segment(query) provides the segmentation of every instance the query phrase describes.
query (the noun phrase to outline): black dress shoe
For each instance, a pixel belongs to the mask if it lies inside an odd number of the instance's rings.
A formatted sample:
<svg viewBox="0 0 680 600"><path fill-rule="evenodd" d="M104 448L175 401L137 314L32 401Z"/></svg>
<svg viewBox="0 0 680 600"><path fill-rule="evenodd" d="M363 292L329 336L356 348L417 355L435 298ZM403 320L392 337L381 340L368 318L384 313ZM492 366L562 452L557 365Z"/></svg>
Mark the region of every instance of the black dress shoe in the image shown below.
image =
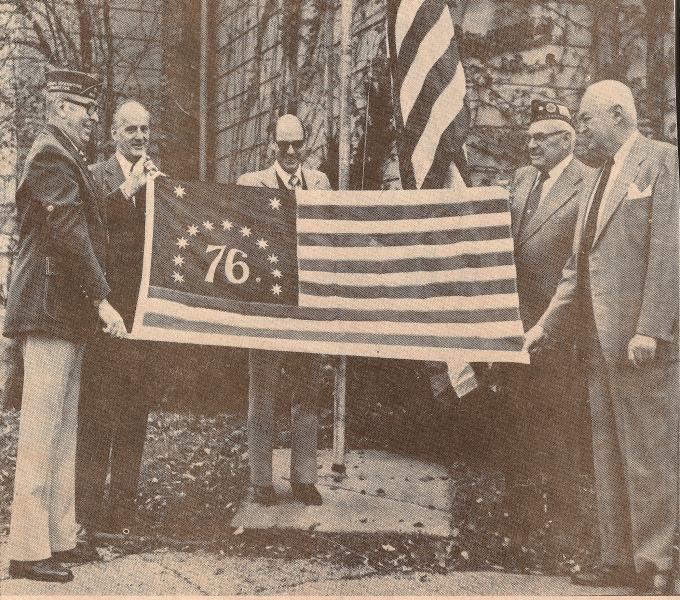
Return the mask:
<svg viewBox="0 0 680 600"><path fill-rule="evenodd" d="M273 486L253 486L253 494L252 498L255 503L265 506L271 506L276 505L278 501L276 493Z"/></svg>
<svg viewBox="0 0 680 600"><path fill-rule="evenodd" d="M86 541L79 541L72 550L52 552L52 558L57 561L64 563L78 564L101 561L102 558L95 547L90 543Z"/></svg>
<svg viewBox="0 0 680 600"><path fill-rule="evenodd" d="M579 572L573 573L571 577L573 583L579 585L593 587L637 587L639 580L632 567L625 567L605 565L594 571Z"/></svg>
<svg viewBox="0 0 680 600"><path fill-rule="evenodd" d="M321 495L313 484L302 484L292 483L291 485L294 499L299 501L306 505L313 505L318 506L322 505L322 497Z"/></svg>
<svg viewBox="0 0 680 600"><path fill-rule="evenodd" d="M13 578L23 578L38 581L49 582L66 583L72 581L74 577L72 571L53 559L44 559L37 561L22 561L10 560L9 569L9 575Z"/></svg>

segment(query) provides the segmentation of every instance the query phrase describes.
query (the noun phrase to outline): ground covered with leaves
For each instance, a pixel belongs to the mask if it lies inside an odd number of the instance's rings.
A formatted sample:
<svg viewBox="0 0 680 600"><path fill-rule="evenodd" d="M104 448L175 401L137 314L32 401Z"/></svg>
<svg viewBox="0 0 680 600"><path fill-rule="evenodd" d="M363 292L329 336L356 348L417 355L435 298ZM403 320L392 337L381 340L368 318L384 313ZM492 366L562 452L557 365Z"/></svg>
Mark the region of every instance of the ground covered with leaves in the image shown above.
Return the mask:
<svg viewBox="0 0 680 600"><path fill-rule="evenodd" d="M168 546L184 549L202 548L230 555L312 559L354 566L363 564L382 572L414 572L425 578L428 573L481 569L515 572L567 573L575 562L588 565L595 560L593 493L590 477L584 473L579 504L582 519L566 534L555 529L549 514L541 514L521 539L515 537L509 524L512 517L502 505L504 482L497 465L497 432L487 413L493 413L493 400L472 397L466 401L432 399L417 406L389 394L400 387L393 382L385 387L380 400L361 398L361 393L348 409L348 447L379 448L436 460L446 465L453 483L452 536L444 541L419 534L331 534L312 531L243 532L230 527L231 519L247 489L247 440L244 410L198 414L187 411L156 410L150 415L139 494L141 537L131 539L107 538L108 551L121 554ZM0 531L7 532L18 428L17 411L0 412ZM332 417L329 398L322 411L321 447L332 445ZM280 414L280 445L288 443L287 418Z"/></svg>

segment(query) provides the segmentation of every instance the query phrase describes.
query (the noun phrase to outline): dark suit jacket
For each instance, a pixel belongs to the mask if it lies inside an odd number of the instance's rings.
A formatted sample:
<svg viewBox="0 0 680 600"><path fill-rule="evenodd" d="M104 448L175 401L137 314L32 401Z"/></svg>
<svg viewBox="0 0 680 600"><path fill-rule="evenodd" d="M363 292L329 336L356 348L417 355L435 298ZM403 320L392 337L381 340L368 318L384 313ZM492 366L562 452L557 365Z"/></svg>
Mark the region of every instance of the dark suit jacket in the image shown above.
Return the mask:
<svg viewBox="0 0 680 600"><path fill-rule="evenodd" d="M106 218L97 189L83 159L63 132L56 127L49 125L37 137L28 155L16 194L19 229L19 241L9 289L4 329L4 336L14 337L29 333L40 332L75 341L84 340L97 329L98 317L93 300L106 298L110 291L105 272L106 238Z"/></svg>
<svg viewBox="0 0 680 600"><path fill-rule="evenodd" d="M677 147L640 136L634 144L607 198L603 199L605 212L599 220L589 260L590 293L597 334L605 359L610 363L627 362L627 344L636 333L656 338L659 344L658 360L678 360L678 223L679 199ZM579 216L572 256L565 267L560 284L541 322L548 335L559 336L572 327L579 301L578 268L578 252L587 212L584 206Z"/></svg>
<svg viewBox="0 0 680 600"><path fill-rule="evenodd" d="M571 255L575 228L580 206L587 203L598 172L573 158L542 200L536 213L525 222L524 211L529 194L534 186L539 170L532 166L522 167L516 171L511 188L511 210L521 316L526 331L535 324L547 307L561 278L562 269Z"/></svg>
<svg viewBox="0 0 680 600"><path fill-rule="evenodd" d="M117 309L123 318L128 332L132 329L142 272L145 226L146 187L141 188L135 196L135 201L126 198L119 189L125 178L115 153L108 159L92 166L92 176L103 192L106 209L109 237L109 243L106 262L108 277L112 289L109 300L113 307Z"/></svg>

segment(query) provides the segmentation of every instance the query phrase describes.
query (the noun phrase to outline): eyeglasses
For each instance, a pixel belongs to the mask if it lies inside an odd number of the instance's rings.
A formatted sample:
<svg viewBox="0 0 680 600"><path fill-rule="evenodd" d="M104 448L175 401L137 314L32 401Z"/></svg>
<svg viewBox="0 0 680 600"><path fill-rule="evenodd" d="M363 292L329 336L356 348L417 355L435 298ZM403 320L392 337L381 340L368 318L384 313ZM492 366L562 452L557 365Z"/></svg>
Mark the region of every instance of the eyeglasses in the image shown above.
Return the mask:
<svg viewBox="0 0 680 600"><path fill-rule="evenodd" d="M542 143L546 141L551 137L555 136L555 135L567 133L567 130L559 130L554 132L548 133L538 133L531 135L530 133L528 136L529 141L533 140L538 143Z"/></svg>
<svg viewBox="0 0 680 600"><path fill-rule="evenodd" d="M99 108L99 104L93 101L87 102L83 102L69 98L64 98L64 100L70 103L86 108L88 116L92 116L98 112Z"/></svg>
<svg viewBox="0 0 680 600"><path fill-rule="evenodd" d="M287 152L291 145L295 151L299 151L302 147L304 143L304 140L299 140L295 141L277 141L278 148L282 152Z"/></svg>

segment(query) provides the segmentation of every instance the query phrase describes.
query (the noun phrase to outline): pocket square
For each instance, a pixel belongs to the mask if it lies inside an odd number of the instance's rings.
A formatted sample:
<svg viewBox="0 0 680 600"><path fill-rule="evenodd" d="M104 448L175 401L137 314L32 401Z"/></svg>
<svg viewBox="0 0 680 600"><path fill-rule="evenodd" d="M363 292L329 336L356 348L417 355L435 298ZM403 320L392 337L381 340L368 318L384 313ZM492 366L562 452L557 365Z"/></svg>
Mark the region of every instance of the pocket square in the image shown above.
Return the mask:
<svg viewBox="0 0 680 600"><path fill-rule="evenodd" d="M648 185L644 190L640 190L636 183L632 182L629 186L627 196L630 199L635 199L644 198L648 197L652 195L652 186Z"/></svg>

